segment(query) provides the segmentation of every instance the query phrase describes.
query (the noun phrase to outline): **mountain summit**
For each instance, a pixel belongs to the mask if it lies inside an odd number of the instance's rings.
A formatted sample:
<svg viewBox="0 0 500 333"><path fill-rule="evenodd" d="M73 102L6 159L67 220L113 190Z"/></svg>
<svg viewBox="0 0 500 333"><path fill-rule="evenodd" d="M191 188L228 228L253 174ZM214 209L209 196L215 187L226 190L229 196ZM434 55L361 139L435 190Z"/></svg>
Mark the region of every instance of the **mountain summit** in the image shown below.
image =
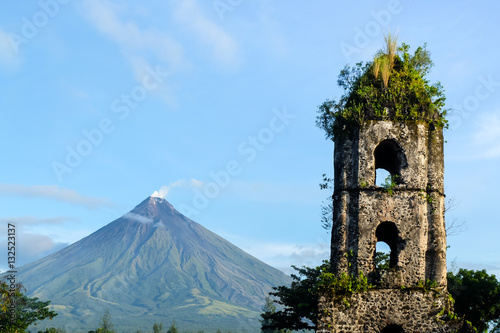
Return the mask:
<svg viewBox="0 0 500 333"><path fill-rule="evenodd" d="M51 322L40 324L65 328L72 331L86 331L96 328L105 310L109 310L116 328L121 332L151 329L154 322L162 322L168 326L174 319L179 327L192 330L218 328L225 330L251 331L258 330L259 323L257 319L266 297L273 286L286 284L291 280L284 273L263 263L199 224L185 217L164 199L149 197L128 213L81 240L45 258L19 268L18 280L23 282L29 295L52 301L53 309L60 314Z"/></svg>

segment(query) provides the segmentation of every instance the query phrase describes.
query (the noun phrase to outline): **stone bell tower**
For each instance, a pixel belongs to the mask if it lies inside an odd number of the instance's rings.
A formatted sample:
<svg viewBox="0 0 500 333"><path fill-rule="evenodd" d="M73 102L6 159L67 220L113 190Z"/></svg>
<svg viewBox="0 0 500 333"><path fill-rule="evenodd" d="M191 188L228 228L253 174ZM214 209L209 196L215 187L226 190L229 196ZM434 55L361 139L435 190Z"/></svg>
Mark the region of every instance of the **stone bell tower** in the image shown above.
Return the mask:
<svg viewBox="0 0 500 333"><path fill-rule="evenodd" d="M367 120L363 124L335 137L334 162L334 210L332 234L331 261L332 272L339 277L344 273L356 277L362 272L374 286L367 291L349 295L348 302L343 302L327 294L320 295L318 331L337 333L370 332L453 332L450 323L444 321L443 314L451 309L446 288L446 236L444 216L444 165L442 128L420 121ZM390 268L382 273L376 272L374 262L377 242L385 242L390 249ZM389 188L376 186L376 172L379 168L387 170L393 177L395 183ZM434 281L432 291L425 287L427 281Z"/></svg>

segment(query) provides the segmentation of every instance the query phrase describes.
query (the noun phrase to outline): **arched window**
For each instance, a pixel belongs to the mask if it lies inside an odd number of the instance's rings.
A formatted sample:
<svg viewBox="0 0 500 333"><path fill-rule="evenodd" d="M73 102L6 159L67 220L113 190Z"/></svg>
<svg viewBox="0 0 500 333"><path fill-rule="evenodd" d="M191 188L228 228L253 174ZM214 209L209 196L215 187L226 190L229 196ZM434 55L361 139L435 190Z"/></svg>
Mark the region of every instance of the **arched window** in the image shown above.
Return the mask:
<svg viewBox="0 0 500 333"><path fill-rule="evenodd" d="M380 332L383 333L405 333L405 332L402 327L403 326L392 324L388 325Z"/></svg>
<svg viewBox="0 0 500 333"><path fill-rule="evenodd" d="M398 258L398 251L397 246L399 237L397 228L394 222L382 222L377 228L375 234L378 242L382 242L386 244L386 249L388 245L389 253L390 260L389 265L390 268L397 266ZM375 251L384 252L383 248L377 244L377 249ZM382 248L382 251L378 250Z"/></svg>
<svg viewBox="0 0 500 333"><path fill-rule="evenodd" d="M379 143L379 145L375 148L374 152L376 175L376 184L380 186L384 181L387 176L387 172L383 177L378 170L381 169L385 170L393 177L396 183L402 183L401 174L401 170L407 167L407 163L405 153L396 141L391 139L387 139ZM382 177L385 179L380 179Z"/></svg>

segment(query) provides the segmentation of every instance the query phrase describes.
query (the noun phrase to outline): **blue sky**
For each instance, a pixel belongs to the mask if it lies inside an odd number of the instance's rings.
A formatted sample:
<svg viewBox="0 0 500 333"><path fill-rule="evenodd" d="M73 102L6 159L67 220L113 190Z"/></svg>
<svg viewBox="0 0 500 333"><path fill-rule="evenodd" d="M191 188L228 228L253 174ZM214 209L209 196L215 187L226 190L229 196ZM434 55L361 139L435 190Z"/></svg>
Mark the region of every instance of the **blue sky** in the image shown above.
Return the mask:
<svg viewBox="0 0 500 333"><path fill-rule="evenodd" d="M500 221L497 215L500 155L500 76L497 14L500 6L493 1L432 3L421 1L314 1L215 0L151 1L45 0L5 4L0 17L0 143L3 154L0 185L0 269L5 268L7 221L17 225L18 263L27 263L74 242L121 216L154 192L165 196L179 211L269 264L289 272L289 265L316 265L329 256L329 234L320 226L321 204L328 194L318 189L322 173L333 174L333 145L315 125L316 109L325 99L338 97L343 93L336 83L339 71L347 64L371 60L375 52L382 47L384 33L398 30L399 40L415 48L426 43L435 65L430 74L431 81L440 81L446 90L450 127L445 133L445 187L447 196L457 204L447 214L447 220L465 224L462 232L449 237L448 259L460 267L486 270L500 275Z"/></svg>

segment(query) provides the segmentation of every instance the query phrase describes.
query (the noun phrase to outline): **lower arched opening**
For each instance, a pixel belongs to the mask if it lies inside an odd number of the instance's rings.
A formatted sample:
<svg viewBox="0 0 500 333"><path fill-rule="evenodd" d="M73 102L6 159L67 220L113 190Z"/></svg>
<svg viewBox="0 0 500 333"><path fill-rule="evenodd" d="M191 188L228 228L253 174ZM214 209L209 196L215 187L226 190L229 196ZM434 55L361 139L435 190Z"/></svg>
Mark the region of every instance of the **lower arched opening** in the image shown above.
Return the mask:
<svg viewBox="0 0 500 333"><path fill-rule="evenodd" d="M382 333L405 333L405 332L401 325L389 324L391 325L387 325L381 332Z"/></svg>

